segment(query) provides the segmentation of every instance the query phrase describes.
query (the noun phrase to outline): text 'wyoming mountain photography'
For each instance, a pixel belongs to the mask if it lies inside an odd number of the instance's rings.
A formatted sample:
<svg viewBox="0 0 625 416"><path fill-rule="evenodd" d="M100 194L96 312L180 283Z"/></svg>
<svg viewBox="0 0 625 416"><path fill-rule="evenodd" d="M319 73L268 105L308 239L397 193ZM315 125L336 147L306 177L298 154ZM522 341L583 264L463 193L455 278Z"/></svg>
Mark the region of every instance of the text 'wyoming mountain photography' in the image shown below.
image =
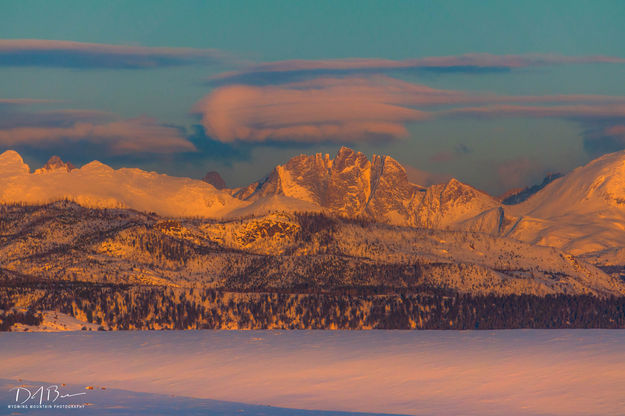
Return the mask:
<svg viewBox="0 0 625 416"><path fill-rule="evenodd" d="M0 3L0 415L268 415L272 416L457 415L581 416L625 414L625 73L625 3L614 1L316 1L76 1L8 0Z"/></svg>

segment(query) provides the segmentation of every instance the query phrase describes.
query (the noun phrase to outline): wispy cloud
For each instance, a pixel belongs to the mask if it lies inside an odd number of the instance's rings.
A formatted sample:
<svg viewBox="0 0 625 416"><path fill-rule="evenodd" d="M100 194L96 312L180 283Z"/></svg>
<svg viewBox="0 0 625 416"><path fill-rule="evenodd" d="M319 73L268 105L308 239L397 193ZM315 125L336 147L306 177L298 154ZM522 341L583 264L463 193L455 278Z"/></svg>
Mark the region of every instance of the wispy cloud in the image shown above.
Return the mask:
<svg viewBox="0 0 625 416"><path fill-rule="evenodd" d="M477 54L466 54L454 56L429 57L401 60L395 60L371 58L330 59L326 60L288 60L264 63L253 65L241 70L226 72L211 77L208 81L214 84L230 84L234 83L255 84L271 84L291 81L307 77L320 76L367 74L384 74L401 71L423 71L445 73L456 72L477 73L506 71L519 68L574 64L607 63L612 64L625 64L625 58L608 56L565 56L549 54L509 55Z"/></svg>
<svg viewBox="0 0 625 416"><path fill-rule="evenodd" d="M528 105L524 106L514 105L489 105L474 107L460 108L447 111L446 113L450 115L468 116L475 117L499 117L503 116L524 117L549 117L564 118L578 120L609 119L625 117L625 97L613 97L606 101L610 101L614 104L603 103L598 99L596 105L581 104L577 105L566 105L546 106Z"/></svg>
<svg viewBox="0 0 625 416"><path fill-rule="evenodd" d="M65 109L41 111L32 112L28 111L21 111L11 108L4 111L0 112L0 129L9 129L21 127L40 127L44 128L63 127L67 127L79 122L105 122L114 119L115 115L109 112L86 109Z"/></svg>
<svg viewBox="0 0 625 416"><path fill-rule="evenodd" d="M452 90L441 90L381 75L337 78L321 78L275 85L227 85L215 89L195 105L193 111L202 116L202 122L208 135L223 142L243 141L254 142L315 142L330 141L343 142L400 138L406 136L408 123L434 118L449 117L543 117L592 120L622 117L625 113L625 97L596 95L578 95L511 96ZM455 154L438 156L439 161Z"/></svg>
<svg viewBox="0 0 625 416"><path fill-rule="evenodd" d="M30 66L90 69L100 68L123 69L137 69L199 64L212 64L228 62L234 62L234 58L222 51L214 49L205 49L162 47L153 47L105 44L52 40L30 39L0 39L0 66Z"/></svg>
<svg viewBox="0 0 625 416"><path fill-rule="evenodd" d="M108 154L113 155L144 153L149 154L194 151L196 147L184 137L180 129L162 124L151 118L143 117L121 120L112 120L109 113L87 110L59 110L59 111L39 113L16 113L7 118L0 117L0 147L54 147L73 146L77 144L86 144L97 147ZM16 115L22 115L16 121Z"/></svg>
<svg viewBox="0 0 625 416"><path fill-rule="evenodd" d="M589 64L625 64L625 58L610 56L566 56L549 54L512 55L468 54L459 56L429 57L403 60L371 59L290 60L256 64L240 70L221 73L210 78L208 83L219 87L195 106L209 135L223 142L240 140L253 142L274 141L307 142L330 141L344 142L379 139L393 139L407 136L407 124L427 119L451 117L496 118L506 117L557 118L577 121L584 129L584 145L587 150L625 148L621 136L607 133L610 124L625 119L625 97L600 95L564 94L537 96L513 96L452 90L439 90L389 77L393 74L410 71L478 73L560 65ZM431 161L443 162L454 160L462 154L450 149L432 156Z"/></svg>
<svg viewBox="0 0 625 416"><path fill-rule="evenodd" d="M0 105L20 105L39 104L56 103L60 101L54 100L41 99L21 98L0 98Z"/></svg>
<svg viewBox="0 0 625 416"><path fill-rule="evenodd" d="M183 166L191 160L199 164L217 160L225 164L250 158L251 147L246 144L241 145L224 143L207 136L202 125L192 126L190 130L179 126L165 124L153 118L143 117L124 119L111 112L88 109L60 109L31 111L16 103L46 103L46 100L31 99L25 100L0 98L0 102L12 102L0 111L0 152L10 147L38 160L45 161L53 154L60 154L77 163L91 161L95 155L100 159L104 159L122 166L131 163L178 163Z"/></svg>

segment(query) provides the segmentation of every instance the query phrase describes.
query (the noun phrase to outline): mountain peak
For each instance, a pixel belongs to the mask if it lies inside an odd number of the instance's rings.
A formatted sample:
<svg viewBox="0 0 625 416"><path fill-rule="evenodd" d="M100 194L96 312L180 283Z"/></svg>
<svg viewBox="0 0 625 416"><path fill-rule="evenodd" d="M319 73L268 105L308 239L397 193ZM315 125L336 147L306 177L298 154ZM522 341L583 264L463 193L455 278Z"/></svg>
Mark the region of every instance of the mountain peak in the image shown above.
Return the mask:
<svg viewBox="0 0 625 416"><path fill-rule="evenodd" d="M442 189L441 195L448 199L454 199L458 198L462 194L471 194L479 192L476 188L459 181L457 179L452 177L447 182Z"/></svg>
<svg viewBox="0 0 625 416"><path fill-rule="evenodd" d="M345 147L341 147L333 161L332 166L333 170L341 171L347 168L354 166L363 166L370 162L363 153L354 151L353 149Z"/></svg>
<svg viewBox="0 0 625 416"><path fill-rule="evenodd" d="M114 169L107 165L97 160L93 160L93 161L83 166L82 166L81 170L86 170L97 171L95 170L107 171L114 170Z"/></svg>
<svg viewBox="0 0 625 416"><path fill-rule="evenodd" d="M0 155L0 161L9 160L18 160L23 162L21 155L17 152L13 150L7 150L1 154Z"/></svg>
<svg viewBox="0 0 625 416"><path fill-rule="evenodd" d="M28 174L30 171L29 165L25 164L21 156L18 152L12 150L8 150L0 154L0 175L5 176L11 176L21 174Z"/></svg>
<svg viewBox="0 0 625 416"><path fill-rule="evenodd" d="M469 185L463 183L454 178L450 178L447 183L429 186L426 191L416 210L416 223L420 226L427 227L442 228L451 226L474 217L486 211L499 206L499 202L489 195Z"/></svg>
<svg viewBox="0 0 625 416"><path fill-rule="evenodd" d="M462 182L453 177L448 180L448 181L445 185L444 189L444 193L453 193L461 191L466 193L467 192L471 193L480 194L488 197L494 200L496 200L486 192L478 189L472 186Z"/></svg>
<svg viewBox="0 0 625 416"><path fill-rule="evenodd" d="M213 185L216 189L220 190L226 188L226 183L219 173L216 171L209 171L202 180L207 183Z"/></svg>
<svg viewBox="0 0 625 416"><path fill-rule="evenodd" d="M625 150L613 153L607 154L575 169L571 172L559 179L550 183L538 192L519 205L519 210L526 214L543 218L551 218L560 216L566 213L579 215L601 212L604 216L607 210L615 210L625 213Z"/></svg>
<svg viewBox="0 0 625 416"><path fill-rule="evenodd" d="M42 168L38 169L33 173L40 174L60 170L68 172L76 168L72 163L68 162L63 162L59 156L53 155L48 161Z"/></svg>
<svg viewBox="0 0 625 416"><path fill-rule="evenodd" d="M254 187L251 193L238 191L234 195L239 198L254 201L275 195L280 195L312 203L319 207L340 215L351 216L366 215L386 222L399 223L410 222L410 214L408 206L414 195L421 188L409 182L405 169L400 163L388 156L373 156L372 162L362 153L346 147L341 147L333 160L327 154L299 155L292 158L283 165L278 165L264 182Z"/></svg>
<svg viewBox="0 0 625 416"><path fill-rule="evenodd" d="M337 158L341 158L348 157L352 155L357 153L357 152L350 148L345 146L342 146L337 153Z"/></svg>

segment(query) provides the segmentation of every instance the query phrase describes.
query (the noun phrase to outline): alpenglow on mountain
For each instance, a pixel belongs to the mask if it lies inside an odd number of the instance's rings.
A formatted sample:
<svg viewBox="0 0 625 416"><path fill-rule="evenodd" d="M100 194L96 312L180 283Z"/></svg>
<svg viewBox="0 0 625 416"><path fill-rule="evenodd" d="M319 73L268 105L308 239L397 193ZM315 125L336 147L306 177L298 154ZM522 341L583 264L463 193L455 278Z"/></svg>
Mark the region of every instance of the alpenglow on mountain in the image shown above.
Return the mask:
<svg viewBox="0 0 625 416"><path fill-rule="evenodd" d="M32 173L17 152L7 151L0 155L0 203L44 204L58 200L70 200L88 208L128 208L169 217L200 217L224 220L241 217L261 217L272 212L320 212L326 215L362 219L395 226L485 233L498 238L511 239L538 246L554 247L566 253L581 257L596 265L619 268L625 266L625 151L605 155L551 182L519 204L505 206L500 200L455 179L427 187L410 182L402 165L389 156L374 155L370 160L362 153L343 147L333 159L327 154L299 155L274 168L267 177L245 187L217 189L209 181L175 177L131 168L115 169L96 161L77 169L55 157L44 167Z"/></svg>

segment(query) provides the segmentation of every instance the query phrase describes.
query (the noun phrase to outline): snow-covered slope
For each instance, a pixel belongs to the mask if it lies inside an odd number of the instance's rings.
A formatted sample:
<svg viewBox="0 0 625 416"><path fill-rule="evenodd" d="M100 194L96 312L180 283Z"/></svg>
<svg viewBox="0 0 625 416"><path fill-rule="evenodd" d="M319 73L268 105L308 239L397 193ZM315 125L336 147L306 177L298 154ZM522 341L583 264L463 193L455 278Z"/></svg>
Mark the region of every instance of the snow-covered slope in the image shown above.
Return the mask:
<svg viewBox="0 0 625 416"><path fill-rule="evenodd" d="M505 208L507 214L517 218L516 222L505 234L510 237L535 244L557 247L573 254L591 255L594 259L602 258L604 253L614 261L618 261L611 253L625 248L625 150L603 156L554 181L523 203ZM619 264L625 264L625 258L622 258Z"/></svg>
<svg viewBox="0 0 625 416"><path fill-rule="evenodd" d="M78 169L57 168L53 169L41 169L31 175L29 166L24 163L20 155L13 151L7 151L0 155L0 179L2 183L0 190L0 202L11 203L44 203L61 199L68 199L88 207L118 208L122 207L171 216L192 216L219 217L231 210L240 208L249 204L216 189L211 185L203 181L176 177L130 168L114 169L96 160Z"/></svg>
<svg viewBox="0 0 625 416"><path fill-rule="evenodd" d="M554 181L523 203L513 207L526 215L541 218L556 218L569 213L580 214L606 212L610 211L625 212L625 151L620 151L602 156Z"/></svg>
<svg viewBox="0 0 625 416"><path fill-rule="evenodd" d="M36 326L32 325L28 325L21 323L15 323L11 328L11 332L51 332L74 331L79 331L83 330L88 331L97 331L100 327L100 325L88 322L85 316L83 321L82 320L70 315L56 311L42 311L41 316L42 320L40 324ZM21 312L26 312L24 308Z"/></svg>
<svg viewBox="0 0 625 416"><path fill-rule="evenodd" d="M279 290L301 288L330 290L349 287L380 287L415 291L428 287L475 294L594 294L598 295L625 294L624 281L555 248L538 246L482 233L419 229L335 218L314 214L274 213L259 217L222 221L203 219L169 219L121 209L99 210L85 208L65 201L42 206L0 205L0 278L63 280L178 286L200 286L247 290Z"/></svg>
<svg viewBox="0 0 625 416"><path fill-rule="evenodd" d="M226 218L231 218L257 216L261 216L273 212L320 212L325 211L318 204L305 200L295 198L279 194L274 195L268 195L262 198L256 200L247 205L233 209L223 215Z"/></svg>
<svg viewBox="0 0 625 416"><path fill-rule="evenodd" d="M423 197L415 207L416 213L416 220L415 225L430 228L449 228L456 229L463 228L462 223L500 206L499 201L485 193L452 178L447 184L434 185L428 188Z"/></svg>

